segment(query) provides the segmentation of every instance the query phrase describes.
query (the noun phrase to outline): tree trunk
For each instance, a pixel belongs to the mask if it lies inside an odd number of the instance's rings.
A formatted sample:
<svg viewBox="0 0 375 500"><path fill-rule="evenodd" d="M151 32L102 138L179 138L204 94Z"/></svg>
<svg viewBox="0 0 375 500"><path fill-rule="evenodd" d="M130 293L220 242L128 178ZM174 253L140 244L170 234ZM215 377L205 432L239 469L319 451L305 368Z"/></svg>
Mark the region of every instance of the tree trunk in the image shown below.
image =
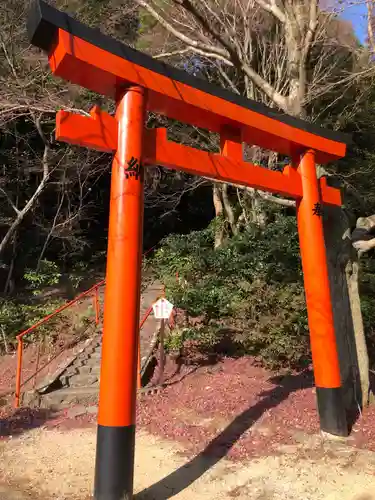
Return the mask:
<svg viewBox="0 0 375 500"><path fill-rule="evenodd" d="M261 198L254 192L252 196L250 195L251 200L250 203L250 215L251 221L261 229L265 229L268 221L266 212L264 209Z"/></svg>
<svg viewBox="0 0 375 500"><path fill-rule="evenodd" d="M369 405L370 393L369 360L364 330L359 291L359 268L360 268L358 260L353 260L352 262L347 264L346 273L349 291L349 296L355 335L355 343L358 365L361 388L362 400L362 406Z"/></svg>
<svg viewBox="0 0 375 500"><path fill-rule="evenodd" d="M224 234L223 213L224 209L221 197L220 189L220 185L214 182L213 187L213 202L215 211L216 221L217 223L215 229L215 236L214 249L219 248L223 244L224 240Z"/></svg>
<svg viewBox="0 0 375 500"><path fill-rule="evenodd" d="M334 319L340 362L341 377L344 390L346 409L351 410L357 410L367 405L369 400L370 383L369 376L369 362L363 324L358 284L358 273L359 267L357 254L352 245L350 234L350 222L346 213L340 207L324 206L324 226L332 302Z"/></svg>
<svg viewBox="0 0 375 500"><path fill-rule="evenodd" d="M225 212L226 218L228 221L233 235L237 235L238 231L236 222L233 208L231 204L231 202L228 195L228 184L222 184L221 189L222 199Z"/></svg>

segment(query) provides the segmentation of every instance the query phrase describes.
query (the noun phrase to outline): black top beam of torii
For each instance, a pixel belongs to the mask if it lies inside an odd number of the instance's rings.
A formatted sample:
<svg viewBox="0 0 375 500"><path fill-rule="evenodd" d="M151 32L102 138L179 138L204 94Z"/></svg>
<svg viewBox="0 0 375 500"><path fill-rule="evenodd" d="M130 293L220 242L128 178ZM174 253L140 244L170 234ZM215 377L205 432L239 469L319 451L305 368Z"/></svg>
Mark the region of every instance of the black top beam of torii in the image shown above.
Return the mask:
<svg viewBox="0 0 375 500"><path fill-rule="evenodd" d="M57 43L65 45L64 53L58 62L52 61L53 71L56 75L101 94L115 98L121 88L130 84L145 86L148 90L148 110L218 133L227 125L241 130L242 140L248 144L255 145L290 156L300 153L307 149L315 149L317 162L324 163L343 157L351 139L348 135L322 128L317 125L291 116L211 84L184 71L173 67L155 59L79 22L68 15L52 7L42 0L35 0L28 21L28 34L32 44L49 53L50 57Z"/></svg>

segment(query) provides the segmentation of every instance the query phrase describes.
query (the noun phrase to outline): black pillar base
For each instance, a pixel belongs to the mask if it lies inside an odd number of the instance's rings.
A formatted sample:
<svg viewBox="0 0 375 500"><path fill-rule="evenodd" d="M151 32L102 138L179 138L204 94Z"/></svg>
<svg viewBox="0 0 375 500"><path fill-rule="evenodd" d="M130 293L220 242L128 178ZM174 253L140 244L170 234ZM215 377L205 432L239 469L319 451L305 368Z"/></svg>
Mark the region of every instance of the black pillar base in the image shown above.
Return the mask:
<svg viewBox="0 0 375 500"><path fill-rule="evenodd" d="M133 500L133 493L134 460L135 442L135 425L121 427L103 426L98 424L95 475L94 500Z"/></svg>
<svg viewBox="0 0 375 500"><path fill-rule="evenodd" d="M320 420L320 426L321 430L330 434L344 437L348 436L349 432L346 416L346 412L341 388L320 388L316 387L317 401Z"/></svg>

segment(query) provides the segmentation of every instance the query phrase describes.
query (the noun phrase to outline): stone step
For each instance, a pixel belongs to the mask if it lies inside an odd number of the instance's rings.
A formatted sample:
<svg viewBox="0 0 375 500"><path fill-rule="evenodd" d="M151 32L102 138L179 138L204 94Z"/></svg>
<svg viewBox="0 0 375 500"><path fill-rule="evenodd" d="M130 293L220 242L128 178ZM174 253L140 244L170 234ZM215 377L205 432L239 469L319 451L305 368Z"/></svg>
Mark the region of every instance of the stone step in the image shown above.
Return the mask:
<svg viewBox="0 0 375 500"><path fill-rule="evenodd" d="M44 408L58 406L62 407L77 403L80 404L96 404L98 397L100 370L102 350L102 323L95 328L96 334L95 338L85 346L84 350L80 351L70 365L66 365L54 380L55 384L50 383L50 392L45 393L38 399L37 403ZM142 293L142 301L140 315L141 320L148 310L149 306L160 294L162 290L161 283L155 282ZM141 333L141 355L146 354L142 351L147 351L151 337L157 329L159 322L151 315L146 322Z"/></svg>
<svg viewBox="0 0 375 500"><path fill-rule="evenodd" d="M81 342L74 347L69 354L68 357L63 360L58 364L56 369L52 373L48 373L43 379L39 381L36 387L36 390L41 393L48 392L49 387L57 382L63 373L69 373L70 370L74 370L76 364L76 360L81 358L84 354L86 350L90 348L91 345L96 345L98 342L98 336L95 332L93 329L94 333L94 339L87 338L85 341Z"/></svg>
<svg viewBox="0 0 375 500"><path fill-rule="evenodd" d="M89 387L80 387L60 389L46 394L41 398L40 407L43 408L47 408L56 409L65 408L67 404L77 403L86 404L97 404L99 390L98 386L93 386Z"/></svg>
<svg viewBox="0 0 375 500"><path fill-rule="evenodd" d="M100 364L101 360L101 356L84 353L83 355L75 360L74 367L79 369L79 367L88 365L92 366Z"/></svg>
<svg viewBox="0 0 375 500"><path fill-rule="evenodd" d="M100 364L96 364L98 365L85 365L78 368L79 375L80 374L88 374L99 375L100 373Z"/></svg>
<svg viewBox="0 0 375 500"><path fill-rule="evenodd" d="M100 351L101 349L101 342L93 345L89 345L91 346L87 349L87 352L91 352Z"/></svg>
<svg viewBox="0 0 375 500"><path fill-rule="evenodd" d="M76 387L88 387L98 383L99 379L98 380L98 375L93 373L87 373L85 374L81 374L73 375L75 376L69 378L68 382L68 386L71 388Z"/></svg>
<svg viewBox="0 0 375 500"><path fill-rule="evenodd" d="M74 367L79 369L82 366L90 365L91 366L95 365L100 364L100 360L96 357L94 357L90 358L85 352L83 355L76 359L73 365Z"/></svg>
<svg viewBox="0 0 375 500"><path fill-rule="evenodd" d="M64 377L69 376L67 377L73 376L78 373L78 366L77 366L74 364L73 364L67 368L67 369L60 375Z"/></svg>
<svg viewBox="0 0 375 500"><path fill-rule="evenodd" d="M89 358L83 362L81 366L89 366L91 367L100 366L101 362L101 359L99 358Z"/></svg>
<svg viewBox="0 0 375 500"><path fill-rule="evenodd" d="M89 359L96 359L100 360L101 356L101 351L99 352L95 351L91 353L88 353L87 355Z"/></svg>

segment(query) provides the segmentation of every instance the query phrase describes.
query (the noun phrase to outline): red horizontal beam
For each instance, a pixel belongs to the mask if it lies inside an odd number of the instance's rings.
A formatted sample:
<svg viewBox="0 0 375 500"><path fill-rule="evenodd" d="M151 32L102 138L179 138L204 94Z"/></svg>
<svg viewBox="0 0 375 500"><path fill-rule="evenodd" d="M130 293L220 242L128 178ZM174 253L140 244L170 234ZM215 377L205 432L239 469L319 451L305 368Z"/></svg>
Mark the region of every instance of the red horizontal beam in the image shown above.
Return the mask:
<svg viewBox="0 0 375 500"><path fill-rule="evenodd" d="M269 170L243 161L235 160L229 157L203 151L168 141L167 136L167 130L163 128L147 130L147 137L143 159L144 163L160 165L171 169L182 170L190 174L206 177L216 180L250 187L295 198L301 197L302 189L299 174L292 169L285 174Z"/></svg>
<svg viewBox="0 0 375 500"><path fill-rule="evenodd" d="M143 155L143 161L145 165L159 165L172 169L181 170L191 174L225 182L249 187L297 199L302 198L302 187L300 175L294 168L287 166L282 173L266 169L240 160L214 153L210 153L168 141L166 128L146 129L145 149ZM117 148L117 122L115 118L96 107L91 112L91 118L72 113L59 111L57 117L56 139L73 144L96 149L102 151L115 152ZM321 178L320 183L323 203L334 205L341 205L341 195L338 189L328 186L325 178Z"/></svg>
<svg viewBox="0 0 375 500"><path fill-rule="evenodd" d="M215 132L220 132L224 126L231 126L241 131L243 141L251 145L255 145L290 156L301 153L307 149L315 149L317 162L325 163L345 156L346 144L309 131L281 120L276 112L265 114L214 95L155 71L136 62L112 53L58 27L55 42L49 55L50 66L54 74L95 92L115 98L120 89L130 85L138 85L148 89L148 109L177 120Z"/></svg>
<svg viewBox="0 0 375 500"><path fill-rule="evenodd" d="M302 185L300 175L296 170L289 166L285 167L282 173L266 169L247 162L236 160L219 154L209 153L175 143L167 140L167 130L163 128L146 130L147 138L143 160L145 164L151 164L160 165L172 169L181 170L194 175L202 176L221 181L253 188L298 199L302 198ZM321 188L322 200L325 204L341 205L341 195L338 189L328 186L325 178L322 178L320 184Z"/></svg>
<svg viewBox="0 0 375 500"><path fill-rule="evenodd" d="M117 149L117 122L112 116L105 112L102 112L98 106L94 106L90 112L91 118L81 115L64 111L59 111L56 116L56 139L61 141L70 143L76 145L110 153Z"/></svg>

